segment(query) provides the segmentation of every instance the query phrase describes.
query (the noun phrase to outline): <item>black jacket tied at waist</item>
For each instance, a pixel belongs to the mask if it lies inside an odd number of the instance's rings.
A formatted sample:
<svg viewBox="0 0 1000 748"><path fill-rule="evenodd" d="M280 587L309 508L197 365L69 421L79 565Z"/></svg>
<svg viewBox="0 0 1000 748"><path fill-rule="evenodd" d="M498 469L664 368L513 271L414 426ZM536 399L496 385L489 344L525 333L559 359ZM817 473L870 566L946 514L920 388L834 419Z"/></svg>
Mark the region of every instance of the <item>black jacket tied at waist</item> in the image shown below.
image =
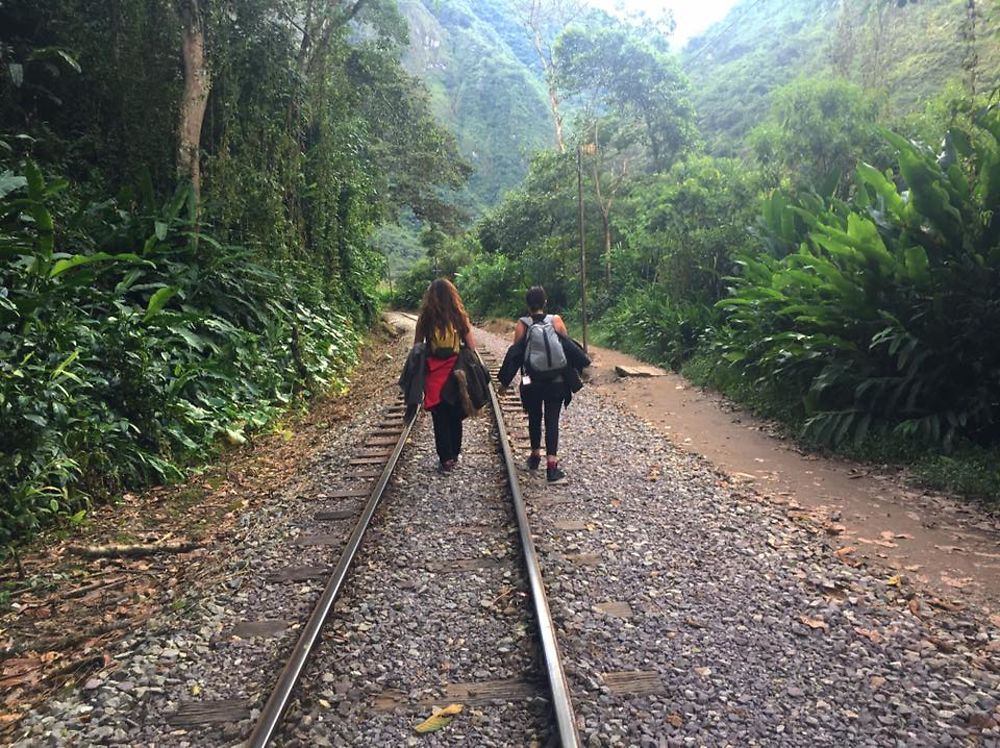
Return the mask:
<svg viewBox="0 0 1000 748"><path fill-rule="evenodd" d="M462 345L453 370L442 390L441 396L443 400L453 405L461 405L466 415L470 416L483 407L488 400L489 376L475 352ZM403 394L406 407L406 417L409 418L423 402L427 366L428 346L423 341L412 347L405 361L398 383Z"/></svg>

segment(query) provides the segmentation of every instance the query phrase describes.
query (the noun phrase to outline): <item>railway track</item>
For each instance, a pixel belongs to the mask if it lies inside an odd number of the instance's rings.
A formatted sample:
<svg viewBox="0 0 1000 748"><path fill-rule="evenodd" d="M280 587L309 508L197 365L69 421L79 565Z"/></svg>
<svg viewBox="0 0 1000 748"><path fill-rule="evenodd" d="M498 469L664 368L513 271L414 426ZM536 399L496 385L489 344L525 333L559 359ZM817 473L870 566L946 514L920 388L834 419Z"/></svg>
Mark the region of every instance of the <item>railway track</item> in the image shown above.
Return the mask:
<svg viewBox="0 0 1000 748"><path fill-rule="evenodd" d="M284 718L293 704L309 698L307 685L303 681L323 637L324 628L350 579L362 545L394 476L398 476L411 435L421 419L419 412L409 420L403 419L404 407L398 402L388 410L363 449L351 462L361 467L379 467L380 471L322 592L300 633L257 721L247 745L259 748L280 740ZM538 556L535 549L524 500L520 488L500 397L491 388L489 405L490 429L504 479L508 511L516 527L507 534L516 540L525 595L530 602L523 607L535 628L537 670L543 676L535 683L550 706L547 723L539 726L539 734L543 734L547 743L568 748L579 745L575 717L565 674L561 663L555 629L546 599ZM489 700L489 684L480 693L473 687L466 692L472 699ZM506 393L502 399L507 406L519 405L517 396ZM492 359L485 359L485 365L496 364Z"/></svg>

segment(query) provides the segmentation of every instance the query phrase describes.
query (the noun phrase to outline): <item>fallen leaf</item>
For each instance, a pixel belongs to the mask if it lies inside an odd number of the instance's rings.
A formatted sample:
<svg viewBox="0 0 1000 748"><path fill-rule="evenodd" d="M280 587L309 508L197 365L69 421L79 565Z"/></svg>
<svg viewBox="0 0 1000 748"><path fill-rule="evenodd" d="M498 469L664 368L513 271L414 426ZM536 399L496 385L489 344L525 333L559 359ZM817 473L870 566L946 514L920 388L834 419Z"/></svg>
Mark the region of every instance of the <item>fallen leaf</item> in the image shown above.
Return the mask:
<svg viewBox="0 0 1000 748"><path fill-rule="evenodd" d="M875 630L858 627L855 627L855 632L864 637L877 644L881 642L882 638L880 634Z"/></svg>
<svg viewBox="0 0 1000 748"><path fill-rule="evenodd" d="M451 704L444 708L433 708L431 716L414 727L415 731L419 733L428 733L437 731L449 725L456 715L458 715L465 708L460 704Z"/></svg>
<svg viewBox="0 0 1000 748"><path fill-rule="evenodd" d="M668 720L674 728L679 728L683 726L684 722L683 718L679 714L675 712L668 716Z"/></svg>
<svg viewBox="0 0 1000 748"><path fill-rule="evenodd" d="M942 573L941 576L941 581L948 586L958 588L964 588L972 581L972 577L962 578L954 578Z"/></svg>
<svg viewBox="0 0 1000 748"><path fill-rule="evenodd" d="M901 575L895 575L886 580L886 585L891 586L900 587L902 584L902 579Z"/></svg>
<svg viewBox="0 0 1000 748"><path fill-rule="evenodd" d="M955 612L964 610L966 606L962 603L938 598L932 598L929 602L936 607L946 610Z"/></svg>
<svg viewBox="0 0 1000 748"><path fill-rule="evenodd" d="M886 678L879 676L873 676L870 680L870 686L873 691L877 691L882 686L886 683Z"/></svg>
<svg viewBox="0 0 1000 748"><path fill-rule="evenodd" d="M699 667L694 669L697 674L704 678L710 676L712 672L711 668L705 667Z"/></svg>
<svg viewBox="0 0 1000 748"><path fill-rule="evenodd" d="M192 696L199 696L202 692L202 687L199 683L195 682L190 688L190 692Z"/></svg>
<svg viewBox="0 0 1000 748"><path fill-rule="evenodd" d="M923 568L923 566L919 564L914 564L910 565L904 566L904 570L911 572L916 572Z"/></svg>
<svg viewBox="0 0 1000 748"><path fill-rule="evenodd" d="M908 607L911 613L916 616L921 616L921 610L920 603L918 599L914 597L909 602Z"/></svg>
<svg viewBox="0 0 1000 748"><path fill-rule="evenodd" d="M996 627L1000 628L1000 614L993 614L989 616L989 621Z"/></svg>
<svg viewBox="0 0 1000 748"><path fill-rule="evenodd" d="M685 622L688 625L694 628L699 628L697 629L705 628L705 624L689 617Z"/></svg>
<svg viewBox="0 0 1000 748"><path fill-rule="evenodd" d="M22 718L25 715L23 713L13 712L9 712L7 713L0 713L0 724L6 724L15 722Z"/></svg>
<svg viewBox="0 0 1000 748"><path fill-rule="evenodd" d="M835 551L834 555L841 559L857 550L856 546L845 546Z"/></svg>
<svg viewBox="0 0 1000 748"><path fill-rule="evenodd" d="M814 630L819 629L826 630L829 628L827 623L823 620L811 618L804 614L799 616L799 621Z"/></svg>

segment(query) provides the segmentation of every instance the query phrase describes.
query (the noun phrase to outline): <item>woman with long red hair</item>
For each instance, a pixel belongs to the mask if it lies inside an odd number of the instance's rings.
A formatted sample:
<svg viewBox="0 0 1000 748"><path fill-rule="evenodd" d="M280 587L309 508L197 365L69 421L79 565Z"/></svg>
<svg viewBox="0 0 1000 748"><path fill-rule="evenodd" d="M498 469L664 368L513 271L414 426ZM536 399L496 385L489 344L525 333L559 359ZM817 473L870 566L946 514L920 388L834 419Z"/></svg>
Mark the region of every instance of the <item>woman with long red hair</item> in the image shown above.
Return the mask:
<svg viewBox="0 0 1000 748"><path fill-rule="evenodd" d="M430 411L433 423L436 449L440 462L439 471L448 472L456 467L461 449L463 431L462 424L465 413L461 405L442 400L441 393L455 367L461 345L475 349L470 321L457 290L449 280L441 278L432 282L424 295L415 333L415 343L426 343L428 350L424 395L424 408Z"/></svg>

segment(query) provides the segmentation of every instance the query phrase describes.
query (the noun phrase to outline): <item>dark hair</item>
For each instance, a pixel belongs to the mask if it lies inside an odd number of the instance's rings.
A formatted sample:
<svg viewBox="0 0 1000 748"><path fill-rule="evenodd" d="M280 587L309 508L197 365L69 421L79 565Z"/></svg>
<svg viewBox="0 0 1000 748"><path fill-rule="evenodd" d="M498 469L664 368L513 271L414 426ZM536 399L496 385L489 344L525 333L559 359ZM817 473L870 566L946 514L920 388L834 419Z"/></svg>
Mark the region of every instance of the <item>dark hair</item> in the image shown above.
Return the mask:
<svg viewBox="0 0 1000 748"><path fill-rule="evenodd" d="M528 307L531 311L544 309L547 301L545 290L542 286L534 286L527 291L526 296L526 302Z"/></svg>
<svg viewBox="0 0 1000 748"><path fill-rule="evenodd" d="M417 339L426 341L430 339L435 331L443 332L450 327L454 328L462 339L470 332L469 319L457 290L451 282L444 278L438 278L430 284L423 298L421 311L416 325Z"/></svg>

